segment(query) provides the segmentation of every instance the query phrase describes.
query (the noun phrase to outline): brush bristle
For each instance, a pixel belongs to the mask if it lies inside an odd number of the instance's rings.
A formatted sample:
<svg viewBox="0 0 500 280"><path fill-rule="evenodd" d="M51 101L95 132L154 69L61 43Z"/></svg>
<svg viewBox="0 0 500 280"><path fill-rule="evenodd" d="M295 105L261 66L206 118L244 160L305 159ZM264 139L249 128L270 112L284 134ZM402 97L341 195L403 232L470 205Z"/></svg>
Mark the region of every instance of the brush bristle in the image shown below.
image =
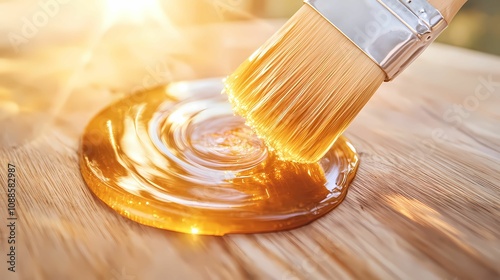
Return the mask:
<svg viewBox="0 0 500 280"><path fill-rule="evenodd" d="M266 143L269 147L275 150L281 159L299 162L316 162L321 159L366 103L384 80L385 74L379 67L331 24L308 5L304 5L272 38L259 49L231 75L226 79L225 90L236 113L246 118L247 122Z"/></svg>

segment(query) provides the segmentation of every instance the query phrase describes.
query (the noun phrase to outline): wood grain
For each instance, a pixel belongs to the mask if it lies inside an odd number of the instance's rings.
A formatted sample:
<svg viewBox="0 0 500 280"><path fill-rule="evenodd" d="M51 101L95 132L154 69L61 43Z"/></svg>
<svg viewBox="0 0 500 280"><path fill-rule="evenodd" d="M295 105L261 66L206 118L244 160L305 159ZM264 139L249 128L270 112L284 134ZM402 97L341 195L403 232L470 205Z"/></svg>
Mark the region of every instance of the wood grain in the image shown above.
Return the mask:
<svg viewBox="0 0 500 280"><path fill-rule="evenodd" d="M109 41L95 50L92 61L80 72L69 97L44 129L30 134L29 142L22 144L23 134L30 122L39 125L35 117L9 127L18 137L9 139L7 130L2 131L4 144L0 150L0 181L5 192L7 162L16 164L18 180L18 272L12 274L6 270L6 227L1 225L1 256L0 279L332 279L500 279L500 238L500 58L466 50L435 44L396 80L383 86L356 119L346 133L360 153L361 166L345 201L337 209L311 224L295 230L265 234L235 235L220 237L188 235L146 227L123 218L93 196L80 177L77 152L79 137L85 125L97 111L129 91L149 74L124 60L113 64L100 64L120 55L111 51ZM233 25L213 25L200 30L184 30L193 48L174 57L182 64L173 67L174 79L205 77L228 74L273 32L279 24L237 23ZM6 198L3 193L0 202L0 222L6 222ZM31 81L12 75L9 84L20 86ZM22 110L17 114L7 115L2 121L3 128L22 114ZM41 78L36 88L42 92L51 82ZM461 115L451 112L456 106L466 106Z"/></svg>

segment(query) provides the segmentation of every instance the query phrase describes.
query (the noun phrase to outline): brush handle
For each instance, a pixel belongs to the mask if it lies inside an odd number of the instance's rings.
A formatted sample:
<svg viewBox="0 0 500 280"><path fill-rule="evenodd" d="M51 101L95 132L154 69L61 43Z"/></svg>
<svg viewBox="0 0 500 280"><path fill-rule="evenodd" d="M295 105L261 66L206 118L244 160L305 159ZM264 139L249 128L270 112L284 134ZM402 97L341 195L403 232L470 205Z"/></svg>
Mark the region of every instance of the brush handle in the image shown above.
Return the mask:
<svg viewBox="0 0 500 280"><path fill-rule="evenodd" d="M451 21L465 3L468 0L427 0L437 9L438 9L448 23L452 22Z"/></svg>
<svg viewBox="0 0 500 280"><path fill-rule="evenodd" d="M379 65L386 75L385 81L390 81L403 71L431 42L435 40L447 25L447 21L456 13L465 0L458 0L454 2L447 0L450 5L444 5L445 0L439 0L442 10L447 13L448 18L444 17L438 9L426 0L303 0L320 14L341 32L372 60Z"/></svg>

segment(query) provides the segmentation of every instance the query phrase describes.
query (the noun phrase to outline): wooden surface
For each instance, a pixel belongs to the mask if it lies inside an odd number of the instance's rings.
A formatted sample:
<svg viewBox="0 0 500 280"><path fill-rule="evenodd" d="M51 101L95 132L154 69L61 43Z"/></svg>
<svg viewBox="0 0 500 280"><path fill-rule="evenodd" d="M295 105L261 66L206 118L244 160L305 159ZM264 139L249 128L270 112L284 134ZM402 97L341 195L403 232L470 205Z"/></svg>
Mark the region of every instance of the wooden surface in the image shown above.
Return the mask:
<svg viewBox="0 0 500 280"><path fill-rule="evenodd" d="M311 224L295 230L273 233L216 237L181 234L142 226L118 215L92 195L80 176L77 152L79 137L85 125L98 110L137 87L150 73L125 43L141 41L119 38L120 30L115 30L99 41L81 68L73 69L74 50L65 43L57 42L39 49L29 46L21 54L12 54L4 47L4 58L0 63L3 103L0 125L2 129L0 156L0 176L2 191L6 189L6 163L16 164L18 180L17 273L8 272L6 261L6 194L0 198L1 243L0 279L368 279L500 279L500 58L442 45L434 45L395 81L384 85L368 104L346 133L360 153L361 165L345 201L335 210ZM189 35L188 48L169 49L170 53L147 65L155 67L173 58L177 63L168 67L170 76L162 76L167 80L225 75L252 52L281 23L239 23L231 25L212 25L201 30L187 29L181 32ZM461 114L447 112L462 104L468 107ZM113 48L113 42L120 42L121 48ZM152 50L140 53L156 55ZM488 86L482 85L489 80L494 82ZM135 36L148 36L139 32Z"/></svg>

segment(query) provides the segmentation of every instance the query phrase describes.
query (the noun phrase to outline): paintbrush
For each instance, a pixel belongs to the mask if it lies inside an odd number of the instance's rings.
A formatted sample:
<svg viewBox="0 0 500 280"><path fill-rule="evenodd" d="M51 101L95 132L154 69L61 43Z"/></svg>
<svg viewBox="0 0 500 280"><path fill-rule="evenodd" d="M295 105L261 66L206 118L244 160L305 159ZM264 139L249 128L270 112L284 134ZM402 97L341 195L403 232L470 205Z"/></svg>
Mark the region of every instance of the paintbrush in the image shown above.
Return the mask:
<svg viewBox="0 0 500 280"><path fill-rule="evenodd" d="M383 82L391 80L404 70L445 28L466 0L433 0L429 2L422 0L307 0L301 9L272 37L231 74L225 81L225 90L236 113L246 118L247 122L272 150L276 151L281 159L299 162L316 162L322 158Z"/></svg>

